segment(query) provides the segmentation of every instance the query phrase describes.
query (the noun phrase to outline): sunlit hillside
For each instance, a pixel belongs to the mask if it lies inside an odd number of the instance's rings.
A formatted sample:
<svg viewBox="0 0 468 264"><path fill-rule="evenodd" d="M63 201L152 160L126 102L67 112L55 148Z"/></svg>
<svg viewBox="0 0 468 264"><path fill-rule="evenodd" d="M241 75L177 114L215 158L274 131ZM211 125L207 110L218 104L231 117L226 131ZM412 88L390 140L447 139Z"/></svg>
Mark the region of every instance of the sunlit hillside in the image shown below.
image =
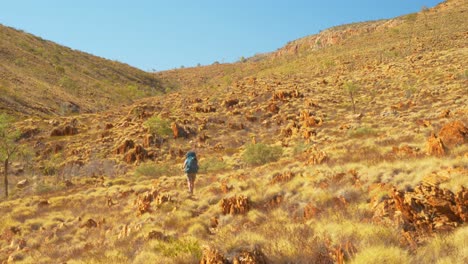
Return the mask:
<svg viewBox="0 0 468 264"><path fill-rule="evenodd" d="M0 184L0 262L13 263L380 263L468 263L468 257L468 127L468 34L467 5L465 0L450 0L432 8L393 19L339 26L289 43L275 52L261 55L231 64L222 64L152 73L168 93L139 99L116 108L66 116L44 117L38 114L0 125L0 130L16 136L10 143L20 148L7 164L9 197L5 198L5 184ZM188 150L196 150L200 166L193 195L189 195L182 165ZM94 91L91 86L84 86L86 91Z"/></svg>
<svg viewBox="0 0 468 264"><path fill-rule="evenodd" d="M116 61L112 61L74 50L12 28L0 25L0 109L14 115L21 116L43 116L64 115L102 111L123 104L129 103L138 98L160 94L165 92L160 81L150 74Z"/></svg>

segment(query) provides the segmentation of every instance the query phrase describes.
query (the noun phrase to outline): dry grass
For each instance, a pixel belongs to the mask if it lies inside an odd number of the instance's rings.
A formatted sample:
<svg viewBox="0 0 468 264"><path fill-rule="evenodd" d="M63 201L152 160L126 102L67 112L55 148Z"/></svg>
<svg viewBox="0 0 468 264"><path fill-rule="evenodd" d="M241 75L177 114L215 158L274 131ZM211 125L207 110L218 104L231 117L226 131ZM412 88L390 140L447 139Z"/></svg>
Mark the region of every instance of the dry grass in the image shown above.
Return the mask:
<svg viewBox="0 0 468 264"><path fill-rule="evenodd" d="M241 250L259 246L272 263L308 263L329 260L336 247L352 244L356 250L345 254L345 261L358 263L466 263L466 228L463 224L452 232L435 234L415 249L401 243L401 229L395 225L378 224L373 221L375 201L383 200L390 192L384 188L369 189L383 182L402 190L413 188L430 176L442 178L441 186L455 191L467 186L467 143L454 147L443 157L428 156L426 152L427 137L452 120L468 121L466 108L465 47L466 18L455 9L428 14L427 27L422 15L404 18L393 27L345 39L341 45L322 46L319 51L301 45L299 54L270 57L238 64L224 64L158 73L158 77L181 87L183 92L142 100L116 111L47 120L32 118L18 123L19 128L37 127L40 132L20 142L31 147L33 165L26 174L18 172L24 161L18 161L11 183L12 199L0 201L0 263L13 254L30 263L194 263L199 262L204 246L213 246L229 257ZM143 124L153 115L159 115L166 123L175 121L192 129L193 133L186 138L173 139L171 134L158 144L146 141L147 131ZM188 149L196 150L200 165L193 196L187 193L186 178L180 168ZM223 198L245 195L252 205L245 214L223 215L220 204ZM116 155L115 151L126 138L143 147L152 158L128 163L124 158L127 152ZM145 212L139 211L137 198L152 190L171 198L166 202L153 197ZM72 136L50 137L51 129L75 121L80 133ZM356 115L351 114L352 105L342 85L350 80L361 88L356 95ZM70 73L67 90L82 90L80 71L74 73L67 66L56 70ZM12 248L12 240L25 239L28 250ZM30 185L21 190L13 185L23 178L31 179ZM417 153L393 153L395 147L409 146ZM304 123L304 116L322 119L322 123ZM15 65L27 71L28 62L19 60ZM239 98L239 104L228 107L223 102ZM328 158L318 162L314 156L322 151ZM120 95L112 99L118 101L134 95ZM356 24L348 27L357 29L371 24ZM196 106L207 107L208 112L194 110ZM0 83L0 89L10 94L11 90ZM64 179L71 180L72 185L66 186ZM50 170L52 176L41 175ZM38 205L45 199L49 204Z"/></svg>

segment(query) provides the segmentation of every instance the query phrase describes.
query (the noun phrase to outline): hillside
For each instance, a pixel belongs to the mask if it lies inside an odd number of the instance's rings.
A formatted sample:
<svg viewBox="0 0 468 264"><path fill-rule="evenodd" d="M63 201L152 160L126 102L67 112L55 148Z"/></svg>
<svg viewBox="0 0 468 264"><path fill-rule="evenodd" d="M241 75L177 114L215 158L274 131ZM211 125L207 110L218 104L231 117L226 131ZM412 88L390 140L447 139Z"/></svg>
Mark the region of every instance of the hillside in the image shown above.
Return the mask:
<svg viewBox="0 0 468 264"><path fill-rule="evenodd" d="M31 116L40 115L44 116L57 115L63 115L101 111L113 106L129 103L134 99L164 93L163 84L152 75L122 63L101 58L62 46L15 29L0 25L0 110L19 116Z"/></svg>
<svg viewBox="0 0 468 264"><path fill-rule="evenodd" d="M32 116L13 124L21 136L18 142L27 150L10 164L10 196L7 200L0 189L0 261L33 263L334 263L468 263L466 247L468 235L468 104L468 37L467 5L465 0L450 0L431 9L393 19L340 26L291 42L276 52L232 64L221 64L155 73L156 78L169 87L178 87L177 91L137 100L132 104L99 112L46 118ZM196 150L200 165L193 197L187 193L186 180L181 168L187 150Z"/></svg>

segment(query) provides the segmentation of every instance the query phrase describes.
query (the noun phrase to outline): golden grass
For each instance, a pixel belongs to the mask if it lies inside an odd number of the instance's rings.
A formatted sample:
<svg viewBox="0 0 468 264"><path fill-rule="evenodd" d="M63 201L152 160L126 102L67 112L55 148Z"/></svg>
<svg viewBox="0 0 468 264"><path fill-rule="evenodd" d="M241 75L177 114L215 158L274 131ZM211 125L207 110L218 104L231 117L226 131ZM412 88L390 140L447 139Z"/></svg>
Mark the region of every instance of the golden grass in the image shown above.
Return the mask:
<svg viewBox="0 0 468 264"><path fill-rule="evenodd" d="M402 264L411 263L410 258L408 252L400 248L393 246L387 246L379 245L377 246L371 246L360 251L356 255L352 260L351 263L355 264L374 263Z"/></svg>

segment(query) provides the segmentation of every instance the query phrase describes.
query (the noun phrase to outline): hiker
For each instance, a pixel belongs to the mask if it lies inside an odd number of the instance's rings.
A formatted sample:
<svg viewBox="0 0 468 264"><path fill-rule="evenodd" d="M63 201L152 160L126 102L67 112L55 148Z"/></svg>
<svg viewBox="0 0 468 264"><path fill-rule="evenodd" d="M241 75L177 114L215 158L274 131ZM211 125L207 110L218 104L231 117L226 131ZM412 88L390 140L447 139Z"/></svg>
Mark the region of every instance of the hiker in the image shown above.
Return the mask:
<svg viewBox="0 0 468 264"><path fill-rule="evenodd" d="M194 183L196 178L196 174L198 171L198 163L196 155L196 153L192 151L188 151L186 155L186 159L184 163L183 168L186 174L187 174L187 178L189 193L193 195Z"/></svg>

